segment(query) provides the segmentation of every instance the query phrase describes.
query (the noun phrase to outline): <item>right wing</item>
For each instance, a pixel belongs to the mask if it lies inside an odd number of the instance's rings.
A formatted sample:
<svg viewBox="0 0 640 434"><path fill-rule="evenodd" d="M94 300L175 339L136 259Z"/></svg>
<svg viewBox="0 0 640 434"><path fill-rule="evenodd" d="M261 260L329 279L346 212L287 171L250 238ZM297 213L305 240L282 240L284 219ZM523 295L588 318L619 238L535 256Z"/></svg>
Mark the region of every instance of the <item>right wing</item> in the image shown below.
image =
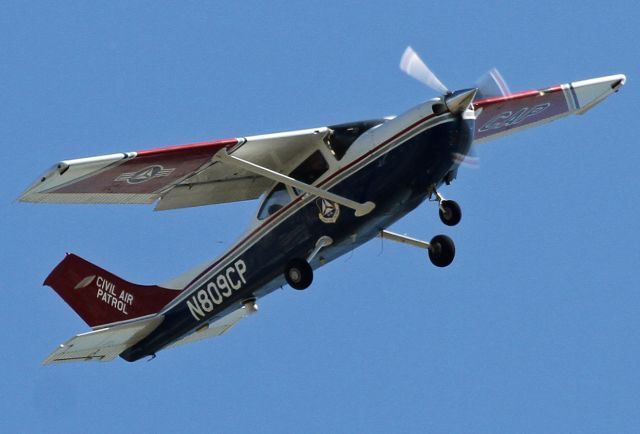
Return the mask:
<svg viewBox="0 0 640 434"><path fill-rule="evenodd" d="M41 177L21 195L20 200L29 202L68 203L107 203L148 204L158 201L156 210L162 210L253 199L258 197L273 185L273 181L213 159L216 153L224 149L230 154L281 173L289 173L315 150L330 131L327 127L240 138L236 138L148 150L61 161Z"/></svg>
<svg viewBox="0 0 640 434"><path fill-rule="evenodd" d="M543 124L571 114L582 114L618 90L625 82L626 78L623 74L614 75L569 83L538 90L532 90L504 96L482 99L474 102L474 107L476 111L476 126L474 143L480 143L512 133Z"/></svg>

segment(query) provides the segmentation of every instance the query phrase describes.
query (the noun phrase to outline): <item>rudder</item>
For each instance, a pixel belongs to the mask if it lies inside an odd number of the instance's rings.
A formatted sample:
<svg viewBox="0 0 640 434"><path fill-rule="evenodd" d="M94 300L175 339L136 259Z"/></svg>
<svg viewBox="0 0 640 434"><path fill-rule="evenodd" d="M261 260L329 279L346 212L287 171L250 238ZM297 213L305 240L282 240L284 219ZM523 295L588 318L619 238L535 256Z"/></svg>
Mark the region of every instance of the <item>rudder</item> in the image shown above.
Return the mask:
<svg viewBox="0 0 640 434"><path fill-rule="evenodd" d="M45 280L44 284L54 289L63 299L91 327L128 320L156 313L163 307L180 294L181 290L170 289L152 285L137 285L129 282L73 254L67 254L64 258Z"/></svg>

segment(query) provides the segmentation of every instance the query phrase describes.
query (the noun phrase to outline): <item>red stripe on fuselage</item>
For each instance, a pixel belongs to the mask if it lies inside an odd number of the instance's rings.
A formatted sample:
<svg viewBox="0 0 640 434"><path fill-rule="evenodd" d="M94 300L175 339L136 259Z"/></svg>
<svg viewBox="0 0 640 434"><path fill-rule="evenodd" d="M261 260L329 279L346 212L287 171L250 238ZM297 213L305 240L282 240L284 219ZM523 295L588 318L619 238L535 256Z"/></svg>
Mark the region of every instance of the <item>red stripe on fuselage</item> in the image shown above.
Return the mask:
<svg viewBox="0 0 640 434"><path fill-rule="evenodd" d="M405 134L435 116L433 113L397 133L393 136L383 142L375 148L367 152L357 159L340 169L323 181L317 185L320 187L326 185L329 181L333 179L338 175L344 172L374 153L394 140L399 137Z"/></svg>
<svg viewBox="0 0 640 434"><path fill-rule="evenodd" d="M302 196L298 196L287 205L269 217L259 226L242 239L233 247L221 257L190 281L184 288L188 288L212 270L222 262L243 247L246 242L259 232L264 230L284 213L302 200ZM319 186L324 186L331 180L335 179L338 175L343 173L376 152L396 139L416 128L427 121L435 117L437 115L430 114L402 130L347 165L341 168L318 185ZM183 297L186 298L190 295L184 292Z"/></svg>

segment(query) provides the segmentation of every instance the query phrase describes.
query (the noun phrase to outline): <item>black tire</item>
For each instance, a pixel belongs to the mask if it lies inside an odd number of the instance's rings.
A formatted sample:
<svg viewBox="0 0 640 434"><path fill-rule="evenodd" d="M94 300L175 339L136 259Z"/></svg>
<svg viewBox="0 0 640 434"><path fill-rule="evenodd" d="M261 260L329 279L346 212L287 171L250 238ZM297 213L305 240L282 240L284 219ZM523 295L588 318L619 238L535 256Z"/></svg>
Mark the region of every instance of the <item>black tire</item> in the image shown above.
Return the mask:
<svg viewBox="0 0 640 434"><path fill-rule="evenodd" d="M457 202L450 200L445 200L441 202L439 210L439 215L441 220L445 225L452 226L456 225L460 222L462 215L461 209Z"/></svg>
<svg viewBox="0 0 640 434"><path fill-rule="evenodd" d="M291 287L297 290L303 290L310 286L313 280L313 270L307 261L303 259L298 258L290 261L285 268L284 275L287 282Z"/></svg>
<svg viewBox="0 0 640 434"><path fill-rule="evenodd" d="M445 267L451 264L455 256L455 245L450 237L443 235L437 235L431 239L428 254L431 261L436 267Z"/></svg>

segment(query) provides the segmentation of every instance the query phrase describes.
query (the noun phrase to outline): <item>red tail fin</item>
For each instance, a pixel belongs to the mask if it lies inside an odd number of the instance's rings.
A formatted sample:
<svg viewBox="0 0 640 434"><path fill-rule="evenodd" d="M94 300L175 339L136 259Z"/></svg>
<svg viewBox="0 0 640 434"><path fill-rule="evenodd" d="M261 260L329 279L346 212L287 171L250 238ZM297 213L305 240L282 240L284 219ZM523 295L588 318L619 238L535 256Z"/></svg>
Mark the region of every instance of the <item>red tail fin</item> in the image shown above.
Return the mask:
<svg viewBox="0 0 640 434"><path fill-rule="evenodd" d="M131 319L155 313L180 294L181 290L168 289L157 286L136 285L126 281L108 272L73 254L67 254L63 260L51 273L46 279L44 284L50 286L66 301L87 324L92 327Z"/></svg>

